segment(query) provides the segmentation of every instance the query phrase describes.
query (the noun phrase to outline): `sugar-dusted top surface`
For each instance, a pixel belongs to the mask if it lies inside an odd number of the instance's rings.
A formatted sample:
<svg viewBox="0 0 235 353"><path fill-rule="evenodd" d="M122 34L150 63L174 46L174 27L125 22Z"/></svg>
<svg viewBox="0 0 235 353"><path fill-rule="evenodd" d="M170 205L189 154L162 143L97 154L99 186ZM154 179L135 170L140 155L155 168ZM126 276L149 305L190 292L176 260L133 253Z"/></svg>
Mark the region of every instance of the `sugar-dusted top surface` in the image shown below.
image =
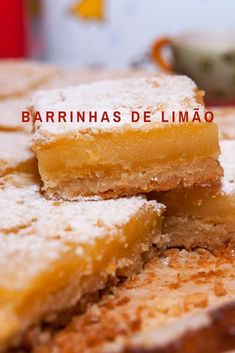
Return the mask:
<svg viewBox="0 0 235 353"><path fill-rule="evenodd" d="M149 127L153 124L158 124L162 126L160 113L163 111L170 114L174 111L187 111L192 114L194 108L198 108L203 112L203 107L196 100L197 88L193 81L185 76L160 75L155 77L137 78L123 80L103 81L90 84L36 93L33 100L31 109L35 112L40 112L44 122L36 122L34 140L44 143L57 138L66 134L70 134L70 137L75 137L82 133L94 133L101 130L106 130L122 128L132 128ZM53 111L57 115L58 111L62 111L66 112L68 117L69 112L85 112L86 119L90 112L97 112L97 122L91 122L87 119L83 122L72 121L58 122L58 118L53 122L45 122L45 116L46 111ZM144 111L150 112L152 123L146 123L142 119L137 123L131 123L131 113L136 110L142 117ZM113 121L113 113L118 110L121 115L121 121L117 123ZM101 122L101 117L105 110L108 114L110 121Z"/></svg>
<svg viewBox="0 0 235 353"><path fill-rule="evenodd" d="M11 233L11 229L16 229L17 235L37 234L37 236L47 238L63 238L81 243L91 242L98 237L104 237L108 231L111 234L117 230L115 228L127 223L142 207L146 207L151 204L155 206L159 215L161 210L161 206L157 207L157 204L147 201L142 197L136 197L102 201L94 201L64 202L46 200L38 191L39 186L31 185L23 188L19 188L9 185L0 191L0 204L1 208L0 221L0 233L5 234Z"/></svg>
<svg viewBox="0 0 235 353"><path fill-rule="evenodd" d="M18 132L19 133L9 132L0 132L0 170L3 168L8 168L15 167L17 164L25 162L28 159L34 156L29 148L29 144L30 136L26 134Z"/></svg>
<svg viewBox="0 0 235 353"><path fill-rule="evenodd" d="M66 245L55 239L51 240L40 237L36 237L30 233L26 236L20 236L12 231L12 233L6 236L0 233L0 292L2 288L22 289L26 280L32 278L37 274L48 269L49 264L60 259L61 255L69 250Z"/></svg>
<svg viewBox="0 0 235 353"><path fill-rule="evenodd" d="M0 283L3 283L3 277L7 282L6 274L11 273L12 277L18 267L17 274L22 272L30 276L44 268L48 262L53 261L62 251L66 251L66 247L75 249L78 256L82 256L85 248L93 243L98 239L106 238L121 237L120 228L129 222L134 216L148 208L154 209L156 213L160 216L163 208L154 201L148 202L144 197L136 197L113 200L99 201L63 202L47 201L39 192L39 186L32 184L22 188L19 188L7 182L0 187L0 206L1 210L0 217ZM53 245L56 250L53 255ZM125 239L120 239L120 241L125 241Z"/></svg>
<svg viewBox="0 0 235 353"><path fill-rule="evenodd" d="M40 237L51 238L63 238L80 243L87 243L92 242L95 238L106 236L107 230L110 234L115 233L117 227L127 223L141 208L153 204L160 215L161 207L154 202L149 202L143 197L137 197L100 201L90 201L68 202L46 200L38 191L38 185L29 185L23 188L18 188L13 185L9 185L5 188L3 187L0 192L0 202L1 210L0 219L0 233L5 234L10 234L12 229L16 229L18 235L34 234Z"/></svg>
<svg viewBox="0 0 235 353"><path fill-rule="evenodd" d="M224 176L222 180L222 189L225 193L230 194L234 194L235 196L235 140L225 140L220 142L221 152L220 161L224 170Z"/></svg>

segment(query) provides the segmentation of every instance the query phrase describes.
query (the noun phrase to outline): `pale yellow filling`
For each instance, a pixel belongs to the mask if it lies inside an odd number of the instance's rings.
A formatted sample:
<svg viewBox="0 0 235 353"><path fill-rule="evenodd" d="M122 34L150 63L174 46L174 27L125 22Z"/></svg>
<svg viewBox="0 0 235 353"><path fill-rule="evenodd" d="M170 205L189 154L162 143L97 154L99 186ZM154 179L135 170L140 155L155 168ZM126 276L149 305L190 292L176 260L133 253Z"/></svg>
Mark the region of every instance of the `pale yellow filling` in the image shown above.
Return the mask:
<svg viewBox="0 0 235 353"><path fill-rule="evenodd" d="M127 130L112 132L103 132L96 135L82 134L75 139L68 137L56 141L49 144L33 147L36 153L39 165L39 169L42 179L59 178L74 173L81 178L90 176L100 171L107 171L115 174L115 168L126 170L138 170L150 165L160 165L170 163L183 163L210 157L217 158L219 154L219 149L217 131L216 125L212 123L208 124L199 124L187 123L189 124L172 125L159 128Z"/></svg>
<svg viewBox="0 0 235 353"><path fill-rule="evenodd" d="M235 192L229 194L218 188L217 189L209 188L194 187L188 190L186 189L176 190L170 191L164 194L160 199L166 206L166 216L186 216L199 218L211 222L227 224L229 231L231 226L235 232Z"/></svg>

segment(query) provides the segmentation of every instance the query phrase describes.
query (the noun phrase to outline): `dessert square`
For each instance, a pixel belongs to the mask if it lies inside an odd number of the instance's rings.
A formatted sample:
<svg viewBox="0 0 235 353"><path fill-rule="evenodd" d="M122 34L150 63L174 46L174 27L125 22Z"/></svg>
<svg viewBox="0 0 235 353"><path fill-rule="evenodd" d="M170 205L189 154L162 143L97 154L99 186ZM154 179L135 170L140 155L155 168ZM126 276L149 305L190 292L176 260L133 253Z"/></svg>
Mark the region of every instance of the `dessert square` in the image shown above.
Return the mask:
<svg viewBox="0 0 235 353"><path fill-rule="evenodd" d="M64 71L62 75L55 81L54 87L51 86L50 88L57 88L77 85L81 84L85 84L92 83L98 81L108 80L112 79L112 80L132 78L139 77L152 77L154 76L153 72L149 70L137 69L119 69L97 68L91 68L85 69L87 68L78 69L74 68L76 69L72 69Z"/></svg>
<svg viewBox="0 0 235 353"><path fill-rule="evenodd" d="M17 172L38 174L37 168L37 164L35 156L29 148L30 135L20 132L14 133L16 132L6 132L0 131L0 177L8 174Z"/></svg>
<svg viewBox="0 0 235 353"><path fill-rule="evenodd" d="M166 211L164 219L162 243L167 247L180 246L190 249L197 247L205 247L211 250L218 250L223 251L225 246L231 246L233 249L235 245L235 140L225 140L220 142L222 153L220 159L221 164L224 169L224 175L220 186L211 188L195 187L187 190L183 189L174 190L164 193L156 198L166 205Z"/></svg>
<svg viewBox="0 0 235 353"><path fill-rule="evenodd" d="M23 123L22 120L22 111L23 111L27 110L26 106L27 107L29 103L30 99L26 97L22 98L12 98L1 100L0 101L0 131L20 131L24 132L29 133L32 131L32 125L29 121L29 123Z"/></svg>
<svg viewBox="0 0 235 353"><path fill-rule="evenodd" d="M235 268L234 257L229 253L225 256L214 256L208 251L202 249L189 252L185 250L172 249L165 252L161 257L152 259L140 274L122 284L112 294L104 296L100 303L92 305L84 315L74 317L68 326L45 343L40 345L40 334L37 341L31 340L35 353L48 353L52 352L63 353L75 353L79 352L88 353L122 353L151 352L168 353L215 352L214 347L218 348L217 352L225 352L230 347L235 347L235 341L232 328L234 324L235 305L234 301L235 289Z"/></svg>
<svg viewBox="0 0 235 353"><path fill-rule="evenodd" d="M84 196L90 197L97 196L104 198L109 198L148 192L153 190L160 191L173 189L182 186L189 187L196 184L210 185L216 183L222 175L222 170L217 160L220 152L218 143L217 128L214 123L196 123L191 121L183 123L161 123L161 112L165 110L167 118L174 111L186 111L192 114L196 108L203 116L202 94L188 77L180 76L161 75L153 78L140 78L125 80L107 81L50 91L36 94L31 107L32 117L35 122L35 130L32 142L32 148L36 155L38 160L39 171L43 182L43 190L48 198L74 200ZM84 112L86 118L92 112L97 112L98 121L94 122L88 121L69 121L70 112L74 112L76 117L76 111ZM137 111L142 117L143 111L149 111L151 118L151 122L146 123L142 119L135 123L130 122L133 111ZM58 114L62 111L67 113L67 121L46 121L45 117L48 111ZM121 113L121 119L118 123L112 120L103 122L101 116L105 111L110 118L114 116L115 110ZM42 119L38 120L38 111Z"/></svg>
<svg viewBox="0 0 235 353"><path fill-rule="evenodd" d="M159 239L161 230L161 215L164 207L140 197L104 201L70 202L48 201L39 193L39 186L30 182L23 187L3 177L0 187L0 312L0 343L1 351L8 347L19 343L24 332L33 325L37 325L41 322L53 322L60 324L60 313L64 314L78 304L81 299L89 301L100 290L122 277L130 276L141 268L146 259L150 257L152 245Z"/></svg>
<svg viewBox="0 0 235 353"><path fill-rule="evenodd" d="M43 63L18 59L13 59L9 60L1 59L0 62L0 100L12 97L18 97L23 96L32 92L38 89L43 85L45 85L58 74L60 73L60 69L54 66Z"/></svg>

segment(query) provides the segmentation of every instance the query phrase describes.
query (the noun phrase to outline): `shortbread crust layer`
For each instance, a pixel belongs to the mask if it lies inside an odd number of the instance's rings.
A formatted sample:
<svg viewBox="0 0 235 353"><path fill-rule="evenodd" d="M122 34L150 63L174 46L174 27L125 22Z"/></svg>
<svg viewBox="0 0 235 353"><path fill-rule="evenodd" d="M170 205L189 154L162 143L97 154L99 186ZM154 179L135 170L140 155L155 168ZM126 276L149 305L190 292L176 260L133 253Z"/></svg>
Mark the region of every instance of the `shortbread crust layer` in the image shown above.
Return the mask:
<svg viewBox="0 0 235 353"><path fill-rule="evenodd" d="M35 122L35 130L32 144L32 148L38 159L39 170L43 183L43 190L48 197L75 200L83 196L99 196L103 198L115 197L143 192L168 190L183 185L188 187L197 184L216 184L223 173L217 161L219 151L217 127L212 123L160 123L159 118L160 111L164 109L168 112L178 109L192 111L197 108L200 114L204 113L203 106L198 101L198 90L192 81L186 77L164 76L149 78L101 82L89 85L83 85L55 91L38 93L31 108L32 116L37 110L42 113L46 110L57 111L77 110L88 111L105 109L109 114L118 109L124 118L119 125L114 123L60 123ZM130 116L133 109L142 112L148 109L152 114L152 123L130 123Z"/></svg>
<svg viewBox="0 0 235 353"><path fill-rule="evenodd" d="M154 243L159 239L161 230L161 214L164 208L155 202L149 202L141 197L106 201L88 202L55 202L45 200L39 193L39 187L29 180L28 185L23 187L13 183L5 178L0 187L0 205L2 211L0 217L0 233L1 237L0 250L0 325L1 329L0 338L1 352L10 345L15 345L19 343L22 335L30 326L37 324L41 321L47 322L56 321L57 314L76 305L84 295L93 293L104 288L111 279L130 276L141 268L144 260Z"/></svg>
<svg viewBox="0 0 235 353"><path fill-rule="evenodd" d="M221 147L222 153L220 159L221 164L224 169L224 177L222 178L220 186L207 188L195 187L187 190L183 189L174 190L164 193L156 198L166 205L166 211L164 219L162 243L168 247L178 246L190 249L201 246L213 250L229 245L235 248L235 140L229 140L227 141L221 141Z"/></svg>
<svg viewBox="0 0 235 353"><path fill-rule="evenodd" d="M116 168L116 175L108 175L103 171L97 170L95 174L83 179L76 176L75 172L59 180L53 179L52 187L48 186L52 184L47 181L48 189L44 185L41 189L45 192L45 196L51 199L56 199L75 200L84 197L89 197L98 196L104 199L115 198L119 192L122 195L134 195L142 193L146 193L160 189L161 191L174 189L178 187L190 187L193 185L200 185L209 186L214 183L218 183L221 176L221 170L217 161L207 158L193 162L189 165L184 163L178 164L170 164L157 166L153 165L144 169L144 173L142 169L136 171L132 170L128 171L120 170L120 168Z"/></svg>

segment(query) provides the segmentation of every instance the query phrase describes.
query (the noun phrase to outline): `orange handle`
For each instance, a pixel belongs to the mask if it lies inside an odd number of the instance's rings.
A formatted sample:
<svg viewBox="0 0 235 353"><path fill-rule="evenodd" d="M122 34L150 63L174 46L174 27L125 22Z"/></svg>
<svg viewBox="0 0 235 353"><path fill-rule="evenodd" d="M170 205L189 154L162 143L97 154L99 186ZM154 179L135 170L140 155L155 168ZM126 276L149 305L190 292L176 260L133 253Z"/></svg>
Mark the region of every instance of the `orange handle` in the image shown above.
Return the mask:
<svg viewBox="0 0 235 353"><path fill-rule="evenodd" d="M173 70L173 65L170 63L166 61L162 54L162 50L167 46L171 46L171 39L166 37L162 37L164 38L161 38L155 42L154 43L151 50L151 56L153 60L157 65L165 71L168 72L172 72Z"/></svg>

